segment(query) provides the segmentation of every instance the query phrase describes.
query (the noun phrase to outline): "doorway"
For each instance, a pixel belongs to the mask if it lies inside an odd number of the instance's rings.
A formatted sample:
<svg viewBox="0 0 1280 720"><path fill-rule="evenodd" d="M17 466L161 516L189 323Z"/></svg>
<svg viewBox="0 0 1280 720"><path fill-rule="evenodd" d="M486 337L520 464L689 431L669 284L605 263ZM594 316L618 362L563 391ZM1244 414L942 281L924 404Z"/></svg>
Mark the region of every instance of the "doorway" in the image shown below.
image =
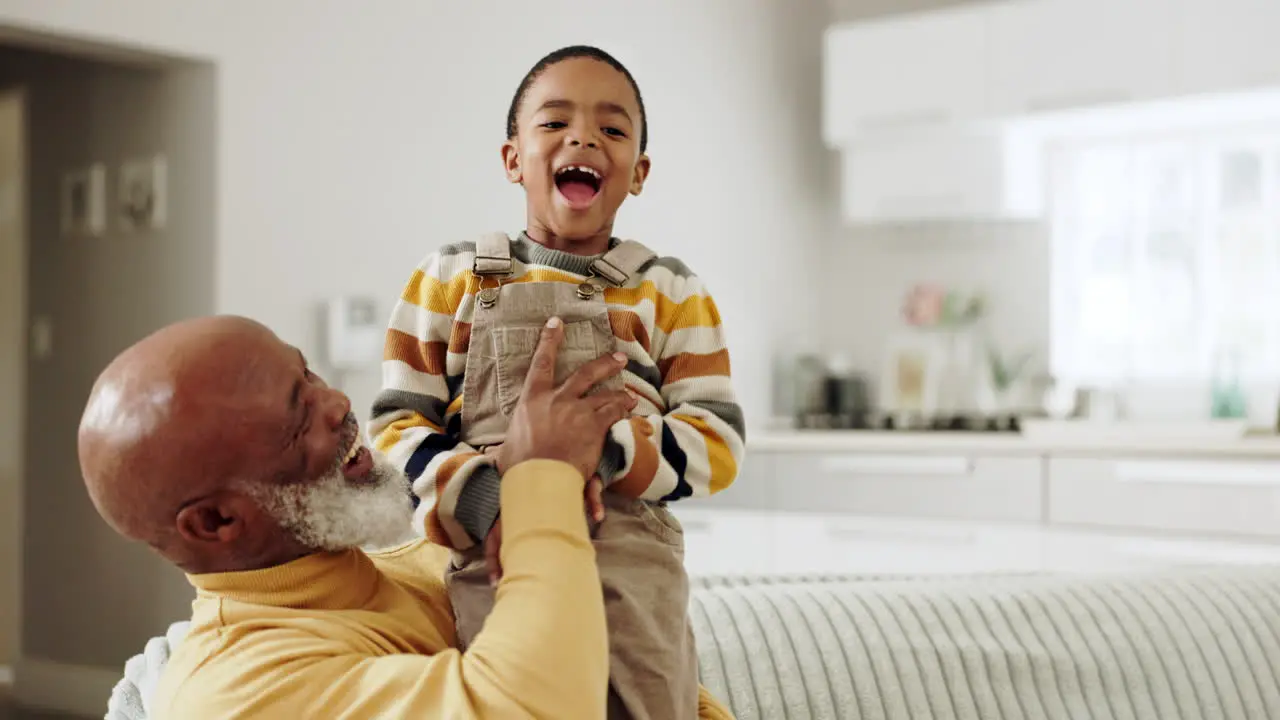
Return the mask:
<svg viewBox="0 0 1280 720"><path fill-rule="evenodd" d="M77 455L75 429L96 376L120 351L165 324L215 311L217 106L216 71L211 63L192 59L127 56L85 48L76 53L15 41L0 32L0 89L21 88L21 166L0 166L0 190L20 178L19 231L0 234L0 665L13 665L12 697L18 705L88 716L97 713L119 677L120 664L175 619L188 615L192 590L183 576L143 545L125 541L101 520L85 490ZM0 144L13 134L0 132Z"/></svg>
<svg viewBox="0 0 1280 720"><path fill-rule="evenodd" d="M19 90L0 91L0 685L12 683L12 667L18 658L20 639L21 517L25 412L26 310L27 248L26 235L26 130L25 95Z"/></svg>

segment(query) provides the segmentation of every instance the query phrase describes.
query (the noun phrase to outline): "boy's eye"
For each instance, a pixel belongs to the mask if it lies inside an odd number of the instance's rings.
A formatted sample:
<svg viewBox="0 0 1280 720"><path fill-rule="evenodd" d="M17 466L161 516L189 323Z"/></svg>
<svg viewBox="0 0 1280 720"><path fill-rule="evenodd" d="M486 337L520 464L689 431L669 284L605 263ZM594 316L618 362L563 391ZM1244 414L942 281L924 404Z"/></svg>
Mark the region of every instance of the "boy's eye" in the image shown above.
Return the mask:
<svg viewBox="0 0 1280 720"><path fill-rule="evenodd" d="M541 124L543 128L550 129L562 129L568 125L564 122L558 121L552 121Z"/></svg>
<svg viewBox="0 0 1280 720"><path fill-rule="evenodd" d="M603 129L606 134L618 137L626 137L625 133L621 130L617 128L607 127Z"/></svg>

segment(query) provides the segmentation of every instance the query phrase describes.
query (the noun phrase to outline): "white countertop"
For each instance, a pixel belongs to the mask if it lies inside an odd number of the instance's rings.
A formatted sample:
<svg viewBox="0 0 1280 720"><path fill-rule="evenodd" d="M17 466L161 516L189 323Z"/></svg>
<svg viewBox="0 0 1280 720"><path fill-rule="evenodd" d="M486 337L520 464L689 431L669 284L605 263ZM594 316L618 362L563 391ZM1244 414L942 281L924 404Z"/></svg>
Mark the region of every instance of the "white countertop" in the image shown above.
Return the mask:
<svg viewBox="0 0 1280 720"><path fill-rule="evenodd" d="M687 507L676 503L671 508L684 526L687 569L694 576L739 575L820 575L939 574L997 572L1075 572L1130 571L1180 564L1280 564L1280 544L1187 537L1159 537L1032 524L988 523L814 513L767 512Z"/></svg>
<svg viewBox="0 0 1280 720"><path fill-rule="evenodd" d="M766 430L748 434L747 451L825 453L848 452L903 452L940 454L973 453L1011 455L1116 456L1121 455L1199 456L1280 459L1280 436L1272 434L1225 438L1135 437L1124 432L1081 434L1075 437L1033 438L1016 433L972 432L920 432L861 430Z"/></svg>

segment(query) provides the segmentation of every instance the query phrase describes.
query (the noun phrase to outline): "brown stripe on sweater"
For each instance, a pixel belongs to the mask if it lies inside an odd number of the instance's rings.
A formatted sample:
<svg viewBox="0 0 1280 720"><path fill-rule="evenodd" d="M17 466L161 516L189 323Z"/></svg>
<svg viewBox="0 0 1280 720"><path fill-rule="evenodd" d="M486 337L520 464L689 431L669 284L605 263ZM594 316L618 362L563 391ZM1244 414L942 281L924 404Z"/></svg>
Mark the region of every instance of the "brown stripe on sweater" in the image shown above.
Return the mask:
<svg viewBox="0 0 1280 720"><path fill-rule="evenodd" d="M642 319L636 312L621 310L609 310L608 314L613 333L618 339L624 342L635 342L641 345L647 355L650 351L650 338Z"/></svg>
<svg viewBox="0 0 1280 720"><path fill-rule="evenodd" d="M434 544L451 548L453 544L452 540L441 524L439 517L439 502L453 473L445 473L442 468L436 472L434 493L435 503L426 516L426 538Z"/></svg>
<svg viewBox="0 0 1280 720"><path fill-rule="evenodd" d="M659 367L665 385L691 378L714 376L730 376L730 362L727 350L723 349L710 354L682 353L661 361Z"/></svg>
<svg viewBox="0 0 1280 720"><path fill-rule="evenodd" d="M446 343L437 341L421 342L413 336L394 329L387 330L384 346L384 359L401 361L420 373L442 376L445 372L445 360L448 348Z"/></svg>
<svg viewBox="0 0 1280 720"><path fill-rule="evenodd" d="M472 323L460 322L455 321L453 324L448 345L448 352L456 354L464 354L468 353L471 336Z"/></svg>
<svg viewBox="0 0 1280 720"><path fill-rule="evenodd" d="M426 531L427 539L435 544L450 548L454 548L454 543L439 521L439 503L449 482L463 465L470 460L479 456L479 453L460 453L454 455L440 465L436 472L435 483L435 495L436 503L429 512L427 516Z"/></svg>

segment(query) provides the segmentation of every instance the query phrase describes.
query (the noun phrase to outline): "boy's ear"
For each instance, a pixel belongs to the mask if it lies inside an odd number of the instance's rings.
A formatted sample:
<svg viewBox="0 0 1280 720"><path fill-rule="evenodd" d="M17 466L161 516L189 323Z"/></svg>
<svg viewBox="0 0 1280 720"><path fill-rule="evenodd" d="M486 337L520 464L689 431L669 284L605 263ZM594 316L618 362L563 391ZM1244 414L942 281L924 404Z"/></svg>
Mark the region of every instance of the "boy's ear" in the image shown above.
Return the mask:
<svg viewBox="0 0 1280 720"><path fill-rule="evenodd" d="M634 171L629 191L634 196L638 196L642 192L644 184L649 174L651 165L649 157L645 154L641 154L637 161Z"/></svg>
<svg viewBox="0 0 1280 720"><path fill-rule="evenodd" d="M516 184L522 183L523 179L523 175L520 160L519 151L514 141L508 140L502 146L501 151L504 168L509 182Z"/></svg>

